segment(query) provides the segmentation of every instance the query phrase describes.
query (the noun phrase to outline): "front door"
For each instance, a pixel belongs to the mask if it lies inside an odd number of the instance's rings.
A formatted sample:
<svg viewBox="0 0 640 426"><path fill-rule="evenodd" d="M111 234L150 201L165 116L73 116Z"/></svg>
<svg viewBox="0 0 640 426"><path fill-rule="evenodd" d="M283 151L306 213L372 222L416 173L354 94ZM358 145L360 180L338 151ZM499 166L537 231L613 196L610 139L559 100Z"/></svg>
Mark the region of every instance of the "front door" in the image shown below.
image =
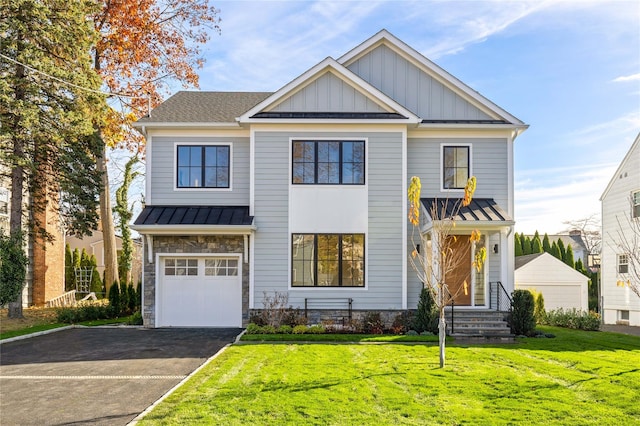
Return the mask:
<svg viewBox="0 0 640 426"><path fill-rule="evenodd" d="M451 269L445 273L445 282L448 286L450 292L454 298L455 306L472 306L471 247L468 235L458 235L456 236L449 236L447 245L449 254L449 267L446 269Z"/></svg>

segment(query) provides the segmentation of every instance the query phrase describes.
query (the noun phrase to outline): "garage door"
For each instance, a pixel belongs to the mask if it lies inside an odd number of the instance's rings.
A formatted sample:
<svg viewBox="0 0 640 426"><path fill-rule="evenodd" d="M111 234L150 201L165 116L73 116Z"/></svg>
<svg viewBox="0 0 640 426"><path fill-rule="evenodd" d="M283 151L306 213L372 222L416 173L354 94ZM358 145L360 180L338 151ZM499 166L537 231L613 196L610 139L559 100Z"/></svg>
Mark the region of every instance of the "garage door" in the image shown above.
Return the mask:
<svg viewBox="0 0 640 426"><path fill-rule="evenodd" d="M158 305L157 312L158 326L196 327L240 327L242 323L242 291L240 263L238 257L163 257L160 266L161 274L157 297Z"/></svg>

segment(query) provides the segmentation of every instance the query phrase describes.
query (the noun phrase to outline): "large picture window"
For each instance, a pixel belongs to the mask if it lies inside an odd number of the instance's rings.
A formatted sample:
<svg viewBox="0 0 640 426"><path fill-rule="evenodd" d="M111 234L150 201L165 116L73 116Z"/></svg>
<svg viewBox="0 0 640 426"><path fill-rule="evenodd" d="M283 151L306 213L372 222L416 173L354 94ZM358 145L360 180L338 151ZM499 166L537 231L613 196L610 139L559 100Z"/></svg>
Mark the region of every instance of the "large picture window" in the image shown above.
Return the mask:
<svg viewBox="0 0 640 426"><path fill-rule="evenodd" d="M177 188L230 188L230 146L226 145L179 145L177 148Z"/></svg>
<svg viewBox="0 0 640 426"><path fill-rule="evenodd" d="M465 186L470 176L470 146L443 146L443 189L464 189Z"/></svg>
<svg viewBox="0 0 640 426"><path fill-rule="evenodd" d="M364 287L364 234L292 234L292 287Z"/></svg>
<svg viewBox="0 0 640 426"><path fill-rule="evenodd" d="M365 141L293 141L292 168L292 183L297 184L328 184L361 185L365 183Z"/></svg>

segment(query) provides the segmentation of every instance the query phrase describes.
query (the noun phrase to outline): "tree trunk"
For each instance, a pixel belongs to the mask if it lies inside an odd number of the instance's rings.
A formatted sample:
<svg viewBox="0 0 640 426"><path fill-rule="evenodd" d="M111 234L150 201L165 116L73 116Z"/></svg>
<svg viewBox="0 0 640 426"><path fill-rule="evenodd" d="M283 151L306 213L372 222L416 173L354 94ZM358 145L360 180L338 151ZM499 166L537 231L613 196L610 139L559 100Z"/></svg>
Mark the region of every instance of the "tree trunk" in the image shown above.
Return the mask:
<svg viewBox="0 0 640 426"><path fill-rule="evenodd" d="M104 265L105 269L104 280L105 289L107 294L111 286L114 282L119 282L118 271L117 253L115 233L111 204L108 175L106 164L106 144L103 148L101 156L97 158L97 167L102 173L102 182L100 195L99 199L100 203L100 217L103 236L104 252Z"/></svg>
<svg viewBox="0 0 640 426"><path fill-rule="evenodd" d="M13 142L13 155L11 175L11 185L10 234L15 235L21 233L23 226L22 222L23 210L24 169L20 162L24 157L24 139L25 133L21 127L20 118L16 115L13 121L13 129L14 133ZM16 70L16 78L17 84L15 92L15 98L20 101L25 99L25 93L21 82L25 79L25 68L21 65L17 65ZM8 310L8 318L23 318L22 301L22 290L16 301L9 303Z"/></svg>
<svg viewBox="0 0 640 426"><path fill-rule="evenodd" d="M446 331L446 327L445 314L444 305L440 308L439 331L439 354L440 368L443 368L445 365L445 353Z"/></svg>

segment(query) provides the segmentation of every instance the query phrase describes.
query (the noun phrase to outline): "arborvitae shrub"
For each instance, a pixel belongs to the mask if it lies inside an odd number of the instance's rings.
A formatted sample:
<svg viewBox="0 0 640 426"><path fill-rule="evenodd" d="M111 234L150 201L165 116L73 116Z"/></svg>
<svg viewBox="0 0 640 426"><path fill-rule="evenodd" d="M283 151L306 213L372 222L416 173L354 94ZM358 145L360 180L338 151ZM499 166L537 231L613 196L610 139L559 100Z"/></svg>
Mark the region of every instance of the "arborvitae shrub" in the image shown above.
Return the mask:
<svg viewBox="0 0 640 426"><path fill-rule="evenodd" d="M127 286L128 298L128 308L130 312L135 312L138 306L137 299L137 295L132 283Z"/></svg>
<svg viewBox="0 0 640 426"><path fill-rule="evenodd" d="M118 283L114 282L110 288L108 296L110 304L115 313L115 315L119 315L121 310L120 293L120 289Z"/></svg>
<svg viewBox="0 0 640 426"><path fill-rule="evenodd" d="M535 328L536 323L534 315L535 306L533 294L528 290L515 290L512 294L512 301L511 324L513 331L516 335L523 335L528 336L532 334Z"/></svg>
<svg viewBox="0 0 640 426"><path fill-rule="evenodd" d="M123 313L128 314L129 302L129 294L127 290L127 283L125 282L121 282L119 287L120 295L120 312Z"/></svg>
<svg viewBox="0 0 640 426"><path fill-rule="evenodd" d="M417 310L414 320L413 326L414 330L420 333L426 331L437 333L438 329L438 311L431 293L428 288L423 288L420 294Z"/></svg>

